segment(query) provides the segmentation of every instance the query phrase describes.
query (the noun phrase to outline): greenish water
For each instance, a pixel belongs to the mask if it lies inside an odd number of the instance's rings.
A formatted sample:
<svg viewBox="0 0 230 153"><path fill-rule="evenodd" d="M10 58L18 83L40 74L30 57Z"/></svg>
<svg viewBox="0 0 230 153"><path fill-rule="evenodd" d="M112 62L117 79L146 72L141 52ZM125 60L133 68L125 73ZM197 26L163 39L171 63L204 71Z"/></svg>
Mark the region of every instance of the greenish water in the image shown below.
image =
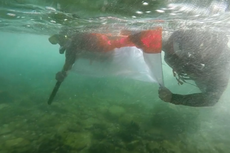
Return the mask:
<svg viewBox="0 0 230 153"><path fill-rule="evenodd" d="M189 20L179 14L171 18L169 10L165 15L152 10L165 8L170 1L145 1L150 4L145 8L142 1L97 1L93 2L87 1L42 1L16 0L14 1L1 1L0 58L0 153L130 153L228 153L230 149L230 120L229 101L230 86L225 92L217 105L209 108L194 108L174 105L162 102L158 97L158 85L133 80L116 78L96 78L83 76L71 72L61 87L52 106L47 105L47 100L55 82L55 75L62 67L64 60L64 56L58 53L58 46L51 45L48 41L49 34L58 33L63 26L75 26L79 29L93 31L95 25L100 31L107 27L113 27L117 30L122 29L147 29L154 26L160 25L164 27L164 31L172 31L180 27L190 28L195 25L200 25L216 30L227 30L228 11L216 17L209 14L194 20L191 15ZM179 87L169 67L163 62L165 85L174 92L184 94L196 92L197 88L188 84ZM9 10L17 10L19 14L23 14L26 18L18 18L8 14ZM201 7L210 5L211 1L196 4ZM47 6L57 9L57 3L63 8L53 12ZM57 22L67 17L71 17L68 23ZM70 16L76 13L75 8L80 13L80 18ZM151 9L152 13L140 14L135 11L144 12ZM50 17L57 12L53 19L56 23L50 21ZM24 12L41 12L32 15ZM186 1L180 1L181 4L186 4ZM97 10L105 5L105 9ZM163 19L164 23L157 21ZM224 26L223 21L227 21ZM204 23L197 22L199 20Z"/></svg>

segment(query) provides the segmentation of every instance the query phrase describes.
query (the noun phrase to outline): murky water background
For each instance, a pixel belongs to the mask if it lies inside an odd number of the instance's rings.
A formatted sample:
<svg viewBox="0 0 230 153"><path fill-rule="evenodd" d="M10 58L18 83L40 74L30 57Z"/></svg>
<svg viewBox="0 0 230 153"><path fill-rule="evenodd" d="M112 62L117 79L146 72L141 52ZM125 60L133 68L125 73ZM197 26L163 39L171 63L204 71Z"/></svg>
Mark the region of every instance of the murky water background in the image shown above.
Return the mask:
<svg viewBox="0 0 230 153"><path fill-rule="evenodd" d="M69 27L84 31L102 31L126 29L148 29L155 26L162 26L165 32L171 32L179 28L189 28L196 27L229 33L230 18L228 1L186 1L166 0L162 1L116 0L107 1L101 0L96 1L82 0L75 1L71 0L65 1L58 0L48 1L42 0L38 1L32 0L1 0L0 5L0 115L0 153L48 153L52 152L59 153L79 152L102 153L121 153L136 152L147 153L208 153L226 153L230 150L229 146L230 140L230 126L229 99L230 87L226 90L218 104L209 108L193 108L168 104L161 101L157 95L158 85L132 80L113 78L95 78L82 76L78 74L71 73L62 85L53 104L49 107L46 102L55 82L55 75L62 67L64 60L64 56L58 53L58 46L51 45L48 41L49 35L57 33L64 27ZM197 87L187 84L179 87L170 69L164 62L163 67L166 87L177 93L185 94L198 91Z"/></svg>

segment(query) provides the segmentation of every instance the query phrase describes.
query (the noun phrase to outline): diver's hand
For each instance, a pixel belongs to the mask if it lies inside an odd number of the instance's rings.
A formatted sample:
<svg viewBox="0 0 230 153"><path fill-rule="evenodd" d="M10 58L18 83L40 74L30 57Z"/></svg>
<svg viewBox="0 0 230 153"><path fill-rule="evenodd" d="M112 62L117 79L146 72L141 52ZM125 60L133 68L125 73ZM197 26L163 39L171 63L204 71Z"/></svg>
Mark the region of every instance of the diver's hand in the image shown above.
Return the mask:
<svg viewBox="0 0 230 153"><path fill-rule="evenodd" d="M56 76L56 80L60 82L63 82L66 76L67 76L66 72L61 71L57 73Z"/></svg>
<svg viewBox="0 0 230 153"><path fill-rule="evenodd" d="M67 49L63 46L60 46L59 51L60 54L63 54L66 50Z"/></svg>
<svg viewBox="0 0 230 153"><path fill-rule="evenodd" d="M158 91L159 97L160 99L166 102L171 102L172 96L172 92L170 90L165 87L160 87Z"/></svg>

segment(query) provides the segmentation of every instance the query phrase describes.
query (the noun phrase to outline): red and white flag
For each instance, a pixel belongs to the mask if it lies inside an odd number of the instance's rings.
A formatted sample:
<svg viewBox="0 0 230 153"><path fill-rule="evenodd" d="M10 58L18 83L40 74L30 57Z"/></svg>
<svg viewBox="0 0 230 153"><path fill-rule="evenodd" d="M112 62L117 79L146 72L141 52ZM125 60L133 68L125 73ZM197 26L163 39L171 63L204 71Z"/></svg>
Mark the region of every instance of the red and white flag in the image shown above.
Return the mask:
<svg viewBox="0 0 230 153"><path fill-rule="evenodd" d="M118 77L134 79L142 81L153 82L157 83L162 86L164 85L163 81L162 64L161 54L162 40L162 28L156 28L152 30L143 31L130 35L126 37L122 37L118 39L112 39L106 35L100 34L92 34L97 36L97 41L100 42L98 45L101 50L100 52L97 51L87 52L77 59L75 63L72 68L72 71L77 72L78 74L96 77Z"/></svg>

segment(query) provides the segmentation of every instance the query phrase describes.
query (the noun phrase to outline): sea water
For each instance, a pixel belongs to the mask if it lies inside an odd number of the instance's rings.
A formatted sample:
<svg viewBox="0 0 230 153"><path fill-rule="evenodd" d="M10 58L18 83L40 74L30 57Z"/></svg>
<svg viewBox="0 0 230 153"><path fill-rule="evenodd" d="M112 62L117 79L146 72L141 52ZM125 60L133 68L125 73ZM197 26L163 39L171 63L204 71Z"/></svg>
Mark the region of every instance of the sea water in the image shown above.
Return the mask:
<svg viewBox="0 0 230 153"><path fill-rule="evenodd" d="M228 87L217 104L213 107L197 108L178 106L161 101L158 97L158 84L114 77L104 77L100 78L78 74L70 72L60 88L52 105L48 105L47 101L56 82L55 74L61 70L65 59L64 55L59 54L59 47L50 44L48 40L49 36L60 31L62 27L74 26L83 31L94 31L96 26L100 31L112 26L116 30L123 29L146 29L156 26L163 26L165 31L170 32L180 28L190 28L195 25L214 30L225 30L228 34L228 29L224 27L223 23L228 24L228 2L206 1L202 3L182 1L139 1L100 1L94 3L88 1L70 2L56 2L50 3L31 1L1 1L0 58L0 153L83 153L185 153L227 153L230 149L229 145L230 141L230 124L229 99L230 87ZM199 92L194 83L179 85L173 76L171 68L163 61L163 71L165 84L173 93L186 94ZM208 8L215 4L217 13L210 13ZM73 19L72 15L77 13L79 17ZM225 8L225 11L218 11L218 7ZM183 10L187 14L188 18L182 15ZM197 12L193 13L191 8L196 8ZM64 18L68 19L68 23L64 24ZM74 11L75 6L80 11ZM131 9L121 7L126 7L130 5ZM200 19L196 20L195 15ZM152 11L147 13L148 9Z"/></svg>

